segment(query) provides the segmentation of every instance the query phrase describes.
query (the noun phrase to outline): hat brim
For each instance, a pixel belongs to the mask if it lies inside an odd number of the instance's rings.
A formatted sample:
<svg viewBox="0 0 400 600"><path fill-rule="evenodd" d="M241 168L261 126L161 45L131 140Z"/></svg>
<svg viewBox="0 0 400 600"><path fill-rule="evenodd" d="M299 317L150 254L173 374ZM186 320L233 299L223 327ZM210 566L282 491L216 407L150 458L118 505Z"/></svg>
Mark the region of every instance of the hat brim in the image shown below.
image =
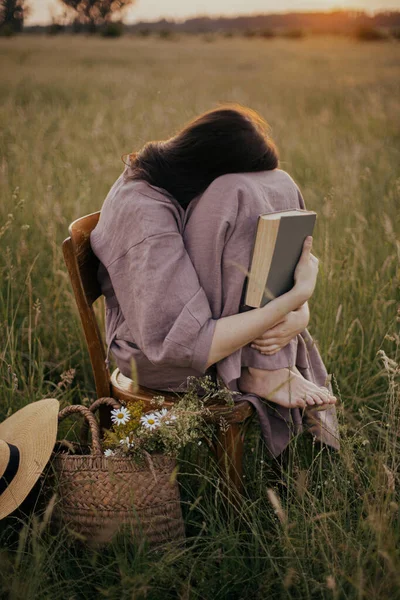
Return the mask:
<svg viewBox="0 0 400 600"><path fill-rule="evenodd" d="M25 499L39 478L51 455L56 441L58 424L59 401L55 399L44 399L27 405L12 415L0 424L0 438L6 442L17 446L20 454L20 460L18 471L6 489L0 496L0 520L12 513Z"/></svg>

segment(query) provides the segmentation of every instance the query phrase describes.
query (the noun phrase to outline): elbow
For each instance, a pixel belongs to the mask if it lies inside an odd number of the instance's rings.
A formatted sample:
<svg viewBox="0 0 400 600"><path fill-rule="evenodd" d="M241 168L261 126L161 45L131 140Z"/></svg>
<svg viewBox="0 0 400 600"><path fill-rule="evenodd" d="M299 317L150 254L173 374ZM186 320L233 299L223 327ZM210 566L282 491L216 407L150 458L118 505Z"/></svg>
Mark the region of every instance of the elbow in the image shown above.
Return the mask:
<svg viewBox="0 0 400 600"><path fill-rule="evenodd" d="M147 348L143 348L143 351L150 362L157 367L166 367L185 368L193 370L201 374L205 374L208 368L219 360L215 355L212 348L212 343L217 320L210 318L200 327L197 323L197 328L191 336L187 335L180 329L176 340L171 337L176 334L175 330L165 337L161 344L157 345L149 344ZM187 340L187 345L181 343Z"/></svg>
<svg viewBox="0 0 400 600"><path fill-rule="evenodd" d="M160 346L156 347L153 345L143 349L143 351L149 361L156 367L176 367L174 368L190 367L192 360L192 351L188 348L182 345L173 342L166 337L164 341Z"/></svg>

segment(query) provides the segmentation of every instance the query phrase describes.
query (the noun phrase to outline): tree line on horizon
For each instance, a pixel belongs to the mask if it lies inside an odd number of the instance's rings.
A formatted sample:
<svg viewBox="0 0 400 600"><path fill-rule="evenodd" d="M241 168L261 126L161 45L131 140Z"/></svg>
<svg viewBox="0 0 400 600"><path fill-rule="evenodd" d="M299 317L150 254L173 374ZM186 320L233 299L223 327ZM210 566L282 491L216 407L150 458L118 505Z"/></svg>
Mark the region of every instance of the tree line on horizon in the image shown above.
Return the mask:
<svg viewBox="0 0 400 600"><path fill-rule="evenodd" d="M156 33L163 37L170 37L177 33L237 35L271 37L280 33L292 37L302 37L305 33L316 34L355 34L362 39L384 39L390 32L399 39L400 35L400 11L380 11L370 15L364 11L346 10L335 10L327 12L297 12L217 17L205 16L192 17L181 21L162 19L155 21L142 21L128 25L124 24L124 16L127 8L135 5L135 0L58 0L65 9L60 17L53 19L50 25L24 27L24 22L30 11L29 0L0 0L0 35L13 35L24 31L31 33L99 33L116 38L124 32L146 36L152 33Z"/></svg>

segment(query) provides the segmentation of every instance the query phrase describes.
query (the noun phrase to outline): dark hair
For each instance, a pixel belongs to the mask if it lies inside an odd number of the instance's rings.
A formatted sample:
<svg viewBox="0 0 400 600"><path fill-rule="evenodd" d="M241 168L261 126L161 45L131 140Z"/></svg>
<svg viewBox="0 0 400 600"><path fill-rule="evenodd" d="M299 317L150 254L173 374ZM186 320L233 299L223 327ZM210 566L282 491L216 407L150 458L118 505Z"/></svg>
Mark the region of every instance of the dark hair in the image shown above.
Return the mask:
<svg viewBox="0 0 400 600"><path fill-rule="evenodd" d="M235 103L224 105L207 111L189 122L174 136L165 141L151 141L146 143L140 151L130 154L131 167L125 176L130 179L142 179L169 192L180 204L184 209L191 200L206 189L212 181L223 174L241 172L251 172L275 169L278 165L278 152L273 142L269 137L269 125L256 111Z"/></svg>

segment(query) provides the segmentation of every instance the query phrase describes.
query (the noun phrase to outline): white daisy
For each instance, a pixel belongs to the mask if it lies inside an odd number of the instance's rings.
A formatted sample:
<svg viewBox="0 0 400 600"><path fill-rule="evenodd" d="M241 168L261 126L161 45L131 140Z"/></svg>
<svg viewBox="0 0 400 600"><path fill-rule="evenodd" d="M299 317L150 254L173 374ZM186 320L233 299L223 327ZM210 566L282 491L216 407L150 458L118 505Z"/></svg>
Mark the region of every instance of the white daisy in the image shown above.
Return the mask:
<svg viewBox="0 0 400 600"><path fill-rule="evenodd" d="M120 445L125 445L129 448L131 448L134 446L134 442L130 441L130 440L129 436L126 436L126 437L122 439L119 441Z"/></svg>
<svg viewBox="0 0 400 600"><path fill-rule="evenodd" d="M106 457L110 457L115 455L115 452L114 451L110 449L106 449L104 452L104 456Z"/></svg>
<svg viewBox="0 0 400 600"><path fill-rule="evenodd" d="M117 409L113 409L111 412L111 419L113 423L119 425L123 425L127 423L130 419L130 415L131 416L129 411L126 407L122 406L122 407Z"/></svg>
<svg viewBox="0 0 400 600"><path fill-rule="evenodd" d="M148 429L153 430L157 428L160 424L160 422L158 417L155 413L152 413L144 415L140 418L140 420L144 427Z"/></svg>
<svg viewBox="0 0 400 600"><path fill-rule="evenodd" d="M168 410L165 408L164 408L160 410L155 412L154 414L158 419L162 419L163 418L168 414Z"/></svg>
<svg viewBox="0 0 400 600"><path fill-rule="evenodd" d="M168 425L173 424L171 423L177 419L178 418L174 415L169 415L167 420L165 420L165 423Z"/></svg>

